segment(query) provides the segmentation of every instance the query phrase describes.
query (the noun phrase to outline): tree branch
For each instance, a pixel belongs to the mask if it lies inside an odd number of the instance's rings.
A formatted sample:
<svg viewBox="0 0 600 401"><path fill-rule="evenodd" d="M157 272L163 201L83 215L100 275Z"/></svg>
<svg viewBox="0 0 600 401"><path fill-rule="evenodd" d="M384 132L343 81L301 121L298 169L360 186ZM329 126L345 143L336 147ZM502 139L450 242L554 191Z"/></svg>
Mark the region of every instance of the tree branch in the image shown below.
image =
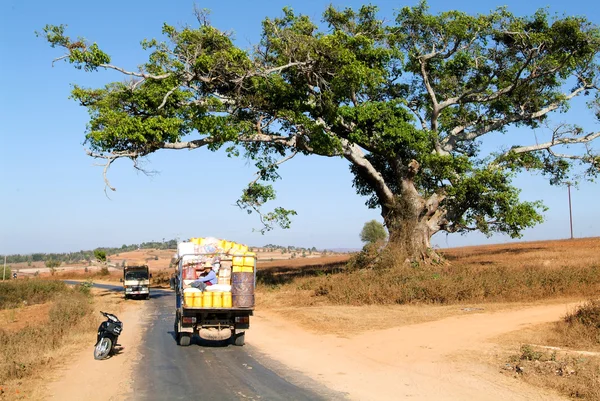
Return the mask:
<svg viewBox="0 0 600 401"><path fill-rule="evenodd" d="M557 109L567 101L584 91L593 88L593 85L584 84L568 94L564 95L563 99L552 103L545 107L535 112L514 114L508 115L504 118L489 121L479 128L472 131L466 131L467 128L477 123L477 121L456 128L442 140L442 148L445 152L449 152L453 151L456 145L460 142L473 140L483 135L513 123L527 120L531 120L539 118Z"/></svg>
<svg viewBox="0 0 600 401"><path fill-rule="evenodd" d="M511 153L516 153L518 154L532 152L540 150L550 150L552 147L560 145L588 143L600 137L600 131L595 133L591 133L581 137L576 137L558 138L551 141L540 144L533 145L527 146L522 146L513 148L506 152L502 156L507 155ZM582 159L583 156L579 157L575 155L567 156L567 158L573 158Z"/></svg>

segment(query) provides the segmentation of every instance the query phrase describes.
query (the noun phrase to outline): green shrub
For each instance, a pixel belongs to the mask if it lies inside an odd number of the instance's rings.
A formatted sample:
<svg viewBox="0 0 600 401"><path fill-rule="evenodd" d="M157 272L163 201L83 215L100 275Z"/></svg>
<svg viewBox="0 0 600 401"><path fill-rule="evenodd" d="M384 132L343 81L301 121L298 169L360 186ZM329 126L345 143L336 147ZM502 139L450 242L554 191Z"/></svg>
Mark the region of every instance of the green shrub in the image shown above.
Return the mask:
<svg viewBox="0 0 600 401"><path fill-rule="evenodd" d="M12 277L11 265L7 265L5 270L4 271L4 266L1 267L2 270L0 272L0 280L10 280Z"/></svg>

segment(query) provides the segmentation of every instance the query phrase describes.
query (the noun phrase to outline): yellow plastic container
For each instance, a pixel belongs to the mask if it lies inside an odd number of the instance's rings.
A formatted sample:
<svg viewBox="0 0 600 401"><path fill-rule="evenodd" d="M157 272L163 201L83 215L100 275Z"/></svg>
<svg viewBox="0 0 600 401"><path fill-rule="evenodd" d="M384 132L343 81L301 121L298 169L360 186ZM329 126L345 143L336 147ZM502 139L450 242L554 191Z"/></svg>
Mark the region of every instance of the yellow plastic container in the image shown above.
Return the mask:
<svg viewBox="0 0 600 401"><path fill-rule="evenodd" d="M243 267L241 266L233 266L232 271L234 273L238 272L242 272Z"/></svg>
<svg viewBox="0 0 600 401"><path fill-rule="evenodd" d="M246 253L244 252L248 252L248 247L245 245L240 245L239 250L240 251Z"/></svg>
<svg viewBox="0 0 600 401"><path fill-rule="evenodd" d="M213 294L210 292L205 291L205 292L201 293L203 294L202 299L203 299L202 304L203 302L203 307L211 307L213 306L212 301L213 303Z"/></svg>
<svg viewBox="0 0 600 401"><path fill-rule="evenodd" d="M219 308L221 308L223 305L223 297L222 299L223 292L213 291L212 294L212 307Z"/></svg>
<svg viewBox="0 0 600 401"><path fill-rule="evenodd" d="M231 308L232 306L232 296L231 292L223 292L223 307L226 308Z"/></svg>
<svg viewBox="0 0 600 401"><path fill-rule="evenodd" d="M194 292L193 295L193 306L196 307L202 307L203 305L203 299L202 292Z"/></svg>
<svg viewBox="0 0 600 401"><path fill-rule="evenodd" d="M195 306L194 305L194 293L192 292L184 292L184 304L189 307Z"/></svg>
<svg viewBox="0 0 600 401"><path fill-rule="evenodd" d="M234 267L239 266L243 266L244 264L244 254L237 252L233 255L232 262L232 263Z"/></svg>
<svg viewBox="0 0 600 401"><path fill-rule="evenodd" d="M243 266L245 266L254 267L254 263L256 255L254 252L246 252L244 256Z"/></svg>
<svg viewBox="0 0 600 401"><path fill-rule="evenodd" d="M241 268L241 272L253 272L253 267L248 266L244 266Z"/></svg>

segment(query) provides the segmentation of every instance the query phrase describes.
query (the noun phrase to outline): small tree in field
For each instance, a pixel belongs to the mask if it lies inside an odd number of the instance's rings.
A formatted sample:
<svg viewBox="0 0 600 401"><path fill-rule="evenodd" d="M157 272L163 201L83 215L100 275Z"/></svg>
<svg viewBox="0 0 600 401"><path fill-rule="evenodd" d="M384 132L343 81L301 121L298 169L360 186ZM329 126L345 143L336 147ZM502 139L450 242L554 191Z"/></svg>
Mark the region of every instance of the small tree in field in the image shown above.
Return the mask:
<svg viewBox="0 0 600 401"><path fill-rule="evenodd" d="M375 220L371 220L364 225L362 230L360 234L361 241L371 244L376 242L383 241L387 239L387 233L382 223Z"/></svg>
<svg viewBox="0 0 600 401"><path fill-rule="evenodd" d="M59 260L49 259L45 261L45 266L49 268L52 276L53 275L54 275L56 271L56 267L58 267L62 264L61 263Z"/></svg>
<svg viewBox="0 0 600 401"><path fill-rule="evenodd" d="M107 260L106 252L102 250L97 250L99 249L95 250L94 251L94 256L98 262L106 262Z"/></svg>
<svg viewBox="0 0 600 401"><path fill-rule="evenodd" d="M2 268L2 270L0 273L0 278L3 280L8 280L12 278L12 274L11 267L12 266L8 265L4 268Z"/></svg>

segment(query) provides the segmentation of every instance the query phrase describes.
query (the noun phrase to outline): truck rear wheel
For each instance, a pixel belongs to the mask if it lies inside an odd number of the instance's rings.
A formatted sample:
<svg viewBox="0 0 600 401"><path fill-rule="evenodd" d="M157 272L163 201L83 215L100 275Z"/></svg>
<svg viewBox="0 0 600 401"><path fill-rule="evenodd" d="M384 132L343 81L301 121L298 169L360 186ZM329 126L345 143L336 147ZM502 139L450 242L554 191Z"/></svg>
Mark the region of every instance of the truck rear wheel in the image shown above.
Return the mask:
<svg viewBox="0 0 600 401"><path fill-rule="evenodd" d="M245 332L241 332L239 333L234 333L234 335L232 337L232 343L236 346L243 346L245 343Z"/></svg>
<svg viewBox="0 0 600 401"><path fill-rule="evenodd" d="M178 333L177 335L178 341L178 345L183 346L189 346L191 343L191 338L192 336L188 333Z"/></svg>

